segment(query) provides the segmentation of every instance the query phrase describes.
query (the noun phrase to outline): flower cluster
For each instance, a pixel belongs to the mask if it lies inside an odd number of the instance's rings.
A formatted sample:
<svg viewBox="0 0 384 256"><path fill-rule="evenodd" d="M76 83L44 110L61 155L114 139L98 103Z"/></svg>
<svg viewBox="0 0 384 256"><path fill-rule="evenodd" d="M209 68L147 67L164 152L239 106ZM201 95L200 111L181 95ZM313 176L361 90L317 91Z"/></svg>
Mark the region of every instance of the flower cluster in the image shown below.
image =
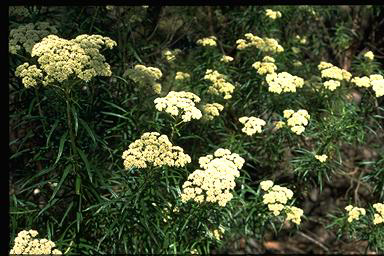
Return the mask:
<svg viewBox="0 0 384 256"><path fill-rule="evenodd" d="M230 62L234 60L233 57L225 55L224 54L220 60L222 62L226 63Z"/></svg>
<svg viewBox="0 0 384 256"><path fill-rule="evenodd" d="M33 46L31 54L32 57L37 56L38 58L39 68L37 68L43 72L43 79L42 84L47 85L56 82L60 83L74 76L82 80L87 82L96 76L110 76L111 72L109 64L105 62L105 57L99 53L99 49L104 45L110 49L116 45L116 42L107 37L103 37L99 35L81 35L71 40L62 39L54 35L49 35ZM18 74L23 74L25 78L28 75L20 67ZM29 65L21 65L25 69L29 69ZM31 83L27 84L23 84L27 87L32 85ZM34 77L30 75L29 77Z"/></svg>
<svg viewBox="0 0 384 256"><path fill-rule="evenodd" d="M303 87L304 83L304 79L300 77L291 75L287 72L280 72L282 73L277 73L267 74L266 79L267 82L269 86L268 90L271 92L280 94L282 92L296 92L296 88L300 88Z"/></svg>
<svg viewBox="0 0 384 256"><path fill-rule="evenodd" d="M265 121L259 118L253 117L254 116L248 117L244 116L244 117L239 118L239 121L245 126L242 128L242 132L246 133L247 135L251 136L257 132L257 133L261 133L262 131L262 125L263 127L266 123Z"/></svg>
<svg viewBox="0 0 384 256"><path fill-rule="evenodd" d="M328 156L324 154L322 155L315 155L315 157L318 161L322 162L322 163L326 161L328 157Z"/></svg>
<svg viewBox="0 0 384 256"><path fill-rule="evenodd" d="M130 69L126 70L123 76L127 76L140 86L146 86L151 87L154 92L158 94L160 94L162 88L161 84L157 82L162 76L163 75L160 69L153 67L148 66L148 67L145 66L140 64L136 64L133 69Z"/></svg>
<svg viewBox="0 0 384 256"><path fill-rule="evenodd" d="M268 73L270 74L274 73L277 68L275 64L274 65L275 59L269 56L265 56L262 60L262 62L258 61L253 64L252 63L252 67L256 69L258 74L263 75Z"/></svg>
<svg viewBox="0 0 384 256"><path fill-rule="evenodd" d="M17 16L26 17L30 16L29 10L24 6L9 6L9 16Z"/></svg>
<svg viewBox="0 0 384 256"><path fill-rule="evenodd" d="M377 212L377 213L374 214L374 219L373 221L374 225L381 224L379 223L384 223L384 203L377 203L373 205L373 208L375 208Z"/></svg>
<svg viewBox="0 0 384 256"><path fill-rule="evenodd" d="M284 51L284 48L280 45L278 43L275 39L271 38L261 38L252 34L253 33L247 33L244 35L247 40L243 39L239 39L236 41L237 47L237 49L241 50L246 48L249 47L255 47L259 49L264 52L277 53L275 52L279 53Z"/></svg>
<svg viewBox="0 0 384 256"><path fill-rule="evenodd" d="M189 73L179 72L181 71L177 72L176 73L175 80L185 80L190 78L190 74Z"/></svg>
<svg viewBox="0 0 384 256"><path fill-rule="evenodd" d="M193 200L198 203L208 202L217 203L223 207L231 200L233 196L230 192L236 185L235 180L240 174L239 169L241 169L245 161L242 157L235 153L232 153L227 149L218 148L214 153L214 155L209 155L199 158L200 169L198 169L188 176L188 180L184 182L183 187L182 185L183 191L181 197L182 202L186 202L192 199Z"/></svg>
<svg viewBox="0 0 384 256"><path fill-rule="evenodd" d="M366 52L363 56L367 59L371 61L374 59L374 55L372 51L367 51L369 52Z"/></svg>
<svg viewBox="0 0 384 256"><path fill-rule="evenodd" d="M162 52L163 57L169 62L173 62L176 58L176 57L180 52L181 54L181 50L180 49L176 49L172 51L168 49L167 49Z"/></svg>
<svg viewBox="0 0 384 256"><path fill-rule="evenodd" d="M35 65L29 65L29 63L24 63L16 68L15 73L16 76L22 78L22 82L25 87L37 86L38 82L39 81L43 78L43 74L41 70Z"/></svg>
<svg viewBox="0 0 384 256"><path fill-rule="evenodd" d="M215 117L220 115L220 113L224 108L225 107L218 103L208 103L203 106L203 115L204 119L208 120L212 120Z"/></svg>
<svg viewBox="0 0 384 256"><path fill-rule="evenodd" d="M305 130L305 126L307 126L310 116L306 110L302 109L301 109L296 112L293 110L289 109L283 111L284 118L287 118L287 125L291 127L291 131L299 135Z"/></svg>
<svg viewBox="0 0 384 256"><path fill-rule="evenodd" d="M285 212L287 216L287 220L292 220L295 224L300 224L301 220L301 216L303 215L303 210L294 206L290 206L286 205L289 199L293 198L293 193L290 189L278 185L274 185L273 181L269 180L261 181L260 185L261 189L267 192L263 196L263 203L267 205L269 210L276 216L280 215L281 211Z"/></svg>
<svg viewBox="0 0 384 256"><path fill-rule="evenodd" d="M22 254L37 255L48 254L52 254L57 255L63 253L57 249L52 249L55 247L55 243L50 240L46 239L32 239L38 235L38 232L34 230L30 230L28 231L24 230L19 232L17 237L15 238L13 247L10 251L10 254L15 254L17 255Z"/></svg>
<svg viewBox="0 0 384 256"><path fill-rule="evenodd" d="M282 15L280 11L274 11L270 9L266 9L266 16L272 19L273 20L277 19L275 18L280 18Z"/></svg>
<svg viewBox="0 0 384 256"><path fill-rule="evenodd" d="M363 87L368 88L372 86L372 89L375 91L376 97L379 97L384 95L384 79L382 75L377 74L373 74L368 77L366 76L360 77L356 77L352 78L351 82L355 84L355 85L359 87Z"/></svg>
<svg viewBox="0 0 384 256"><path fill-rule="evenodd" d="M124 165L125 169L129 169L133 167L140 168L147 168L148 165L159 166L182 167L191 162L191 159L189 155L184 153L183 149L177 146L173 146L166 135L161 135L156 132L146 132L137 140L130 144L128 150L123 152L122 157L124 160Z"/></svg>
<svg viewBox="0 0 384 256"><path fill-rule="evenodd" d="M224 95L224 99L230 99L234 90L234 85L226 81L226 77L218 72L210 69L207 69L204 79L210 81L214 84L208 88L208 92L213 94L217 94L223 93Z"/></svg>
<svg viewBox="0 0 384 256"><path fill-rule="evenodd" d="M226 230L222 227L220 225L218 229L214 229L213 231L210 231L209 236L210 236L216 239L217 240L221 240L221 238L222 238L225 231Z"/></svg>
<svg viewBox="0 0 384 256"><path fill-rule="evenodd" d="M21 25L17 28L10 31L9 38L9 53L15 54L23 48L30 54L34 45L43 38L51 34L58 34L56 27L52 26L47 22L38 22L34 24L30 23L25 25Z"/></svg>
<svg viewBox="0 0 384 256"><path fill-rule="evenodd" d="M301 44L306 44L307 42L307 38L305 36L301 37L298 35L296 35L296 39L299 40L300 45Z"/></svg>
<svg viewBox="0 0 384 256"><path fill-rule="evenodd" d="M366 213L365 209L363 208L353 207L352 205L348 205L345 209L348 213L348 222L350 222L350 223L354 220L358 220L361 214L363 217Z"/></svg>
<svg viewBox="0 0 384 256"><path fill-rule="evenodd" d="M202 115L201 111L195 107L195 103L200 102L200 98L196 95L190 92L181 91L179 92L171 91L164 97L156 98L154 101L156 109L160 111L165 111L173 116L177 116L181 115L183 122L187 122L192 119L201 119Z"/></svg>
<svg viewBox="0 0 384 256"><path fill-rule="evenodd" d="M215 46L217 45L216 40L217 42L217 38L214 36L209 36L211 37L204 38L197 40L197 42L196 43L203 46Z"/></svg>
<svg viewBox="0 0 384 256"><path fill-rule="evenodd" d="M329 78L329 80L324 82L324 87L329 90L333 91L334 90L341 85L340 81L345 80L345 81L349 81L351 79L352 75L351 73L345 70L335 66L332 64L327 62L321 61L319 65L318 64L318 68L321 72L321 77L324 78Z"/></svg>

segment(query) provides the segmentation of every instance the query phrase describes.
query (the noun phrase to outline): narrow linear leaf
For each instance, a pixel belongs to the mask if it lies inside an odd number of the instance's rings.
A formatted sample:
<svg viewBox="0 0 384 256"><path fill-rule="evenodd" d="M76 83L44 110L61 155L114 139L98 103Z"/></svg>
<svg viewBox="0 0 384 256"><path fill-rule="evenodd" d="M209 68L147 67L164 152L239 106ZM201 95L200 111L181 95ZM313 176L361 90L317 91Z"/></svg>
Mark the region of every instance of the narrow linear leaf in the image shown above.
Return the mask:
<svg viewBox="0 0 384 256"><path fill-rule="evenodd" d="M56 164L60 159L63 152L64 144L66 140L68 133L69 132L65 132L62 136L60 140L59 146L59 150L57 158L54 164L55 166Z"/></svg>
<svg viewBox="0 0 384 256"><path fill-rule="evenodd" d="M50 197L49 202L53 200L55 196L61 187L67 176L71 169L72 165L70 164L68 164L64 170L61 178L59 182L55 188L54 192L52 194L51 199Z"/></svg>
<svg viewBox="0 0 384 256"><path fill-rule="evenodd" d="M52 135L54 131L57 127L59 122L59 119L57 119L53 125L49 133L47 139L46 144L47 148L49 146L49 142Z"/></svg>
<svg viewBox="0 0 384 256"><path fill-rule="evenodd" d="M79 154L85 165L87 172L89 178L92 183L92 175L90 165L88 160L84 152L79 148L77 148Z"/></svg>
<svg viewBox="0 0 384 256"><path fill-rule="evenodd" d="M96 138L93 132L85 121L80 118L79 117L79 121L82 126L86 131L91 138L95 146L96 146Z"/></svg>
<svg viewBox="0 0 384 256"><path fill-rule="evenodd" d="M117 109L122 111L123 113L127 113L127 111L121 107L116 105L116 104L113 103L108 101L103 100L103 102Z"/></svg>
<svg viewBox="0 0 384 256"><path fill-rule="evenodd" d="M78 115L76 110L74 106L72 106L71 109L72 114L74 119L75 131L76 136L77 136L78 128Z"/></svg>
<svg viewBox="0 0 384 256"><path fill-rule="evenodd" d="M103 114L117 117L122 118L128 120L129 120L129 118L122 115L111 112L100 112Z"/></svg>

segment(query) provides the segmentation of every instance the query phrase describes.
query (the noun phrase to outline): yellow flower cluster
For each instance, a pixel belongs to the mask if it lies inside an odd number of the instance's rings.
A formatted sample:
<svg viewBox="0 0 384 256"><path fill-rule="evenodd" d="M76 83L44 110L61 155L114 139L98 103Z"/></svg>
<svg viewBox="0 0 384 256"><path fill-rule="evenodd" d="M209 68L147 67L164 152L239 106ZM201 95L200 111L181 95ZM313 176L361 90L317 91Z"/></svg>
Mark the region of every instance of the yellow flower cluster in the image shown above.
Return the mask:
<svg viewBox="0 0 384 256"><path fill-rule="evenodd" d="M369 51L365 53L364 56L365 58L371 61L374 59L374 55L372 51Z"/></svg>
<svg viewBox="0 0 384 256"><path fill-rule="evenodd" d="M253 117L254 116L248 117L244 116L244 117L239 118L239 121L245 126L242 128L242 132L246 133L247 135L251 136L257 132L257 133L261 133L262 131L262 125L263 127L266 123L265 121L259 118Z"/></svg>
<svg viewBox="0 0 384 256"><path fill-rule="evenodd" d="M334 90L341 85L340 81L343 80L348 81L352 78L352 74L344 69L337 67L332 64L327 62L321 61L319 65L318 64L318 68L321 72L321 77L324 78L330 78L330 80L324 82L324 87L329 90L333 91Z"/></svg>
<svg viewBox="0 0 384 256"><path fill-rule="evenodd" d="M219 226L219 228L217 229L213 229L215 230L211 231L209 235L217 240L221 240L221 238L222 238L225 231L223 227Z"/></svg>
<svg viewBox="0 0 384 256"><path fill-rule="evenodd" d="M262 190L268 192L263 195L263 203L267 205L269 210L276 216L280 215L281 211L285 212L287 216L286 220L292 220L295 224L300 224L301 220L301 216L303 215L303 210L294 206L290 206L286 205L289 199L293 198L293 193L290 189L278 185L274 185L273 181L269 180L265 180L260 183L260 187Z"/></svg>
<svg viewBox="0 0 384 256"><path fill-rule="evenodd" d="M280 18L282 15L280 11L274 11L270 9L266 9L266 16L272 19L273 20L277 19L275 18Z"/></svg>
<svg viewBox="0 0 384 256"><path fill-rule="evenodd" d="M210 81L214 84L208 88L208 92L213 94L217 94L223 93L224 95L224 99L230 99L234 90L234 85L226 81L226 76L223 75L216 71L209 69L207 69L204 79Z"/></svg>
<svg viewBox="0 0 384 256"><path fill-rule="evenodd" d="M17 255L22 254L37 255L48 254L52 254L57 255L63 253L57 249L52 249L56 246L55 243L50 240L46 239L32 239L38 235L38 232L34 230L30 230L28 231L24 230L19 232L17 237L15 238L13 247L10 251L10 254L15 254Z"/></svg>
<svg viewBox="0 0 384 256"><path fill-rule="evenodd" d="M276 129L280 129L284 127L286 124L284 121L278 121L274 122L274 124Z"/></svg>
<svg viewBox="0 0 384 256"><path fill-rule="evenodd" d="M361 214L363 217L366 213L365 209L363 208L353 207L352 205L348 205L345 209L348 213L348 222L350 222L350 223L354 220L358 220Z"/></svg>
<svg viewBox="0 0 384 256"><path fill-rule="evenodd" d="M226 63L230 62L234 60L233 57L225 55L224 54L220 60L222 62Z"/></svg>
<svg viewBox="0 0 384 256"><path fill-rule="evenodd" d="M283 111L284 118L287 118L287 125L291 127L291 131L299 135L305 130L305 126L307 126L310 116L306 110L302 109L301 109L296 112L294 112L294 110L289 109Z"/></svg>
<svg viewBox="0 0 384 256"><path fill-rule="evenodd" d="M253 69L254 67L260 75L265 75L263 74L269 73L271 74L275 72L276 69L277 71L277 66L274 64L275 60L275 59L269 56L265 56L262 60L262 62L258 61L253 64L252 65Z"/></svg>
<svg viewBox="0 0 384 256"><path fill-rule="evenodd" d="M300 224L301 222L301 217L303 214L304 213L303 210L297 207L293 206L286 206L285 209L286 215L287 213L286 221L293 220L291 221L297 224Z"/></svg>
<svg viewBox="0 0 384 256"><path fill-rule="evenodd" d="M300 88L303 87L304 83L304 79L300 77L291 75L287 72L280 72L282 73L277 73L267 74L266 79L267 82L269 86L268 90L271 92L280 94L282 92L296 92L296 88Z"/></svg>
<svg viewBox="0 0 384 256"><path fill-rule="evenodd" d="M216 40L217 42L217 38L214 36L209 36L211 37L204 38L197 40L197 42L196 43L203 46L215 46L217 45Z"/></svg>
<svg viewBox="0 0 384 256"><path fill-rule="evenodd" d="M31 55L32 48L36 43L46 36L58 33L56 27L50 26L48 22L38 22L34 24L30 23L25 25L21 25L17 28L10 31L9 38L9 53L15 54L23 48Z"/></svg>
<svg viewBox="0 0 384 256"><path fill-rule="evenodd" d="M181 115L183 122L187 122L192 119L201 119L202 115L201 111L195 107L195 103L200 102L200 98L196 95L190 92L181 91L179 92L171 91L164 97L156 98L154 101L156 109L160 111L165 111L173 116L177 116Z"/></svg>
<svg viewBox="0 0 384 256"><path fill-rule="evenodd" d="M175 80L183 80L188 79L190 78L190 74L189 73L179 72L181 71L177 72L176 73Z"/></svg>
<svg viewBox="0 0 384 256"><path fill-rule="evenodd" d="M305 36L301 37L298 35L296 35L296 39L299 40L300 45L301 44L306 44L307 42L307 38Z"/></svg>
<svg viewBox="0 0 384 256"><path fill-rule="evenodd" d="M28 9L24 6L9 6L9 16L15 16L28 17L30 14Z"/></svg>
<svg viewBox="0 0 384 256"><path fill-rule="evenodd" d="M157 80L161 78L162 77L162 73L161 70L155 67L147 67L143 65L139 64L135 65L134 69L140 73L144 76L151 78L153 80Z"/></svg>
<svg viewBox="0 0 384 256"><path fill-rule="evenodd" d="M182 202L186 202L192 199L193 200L198 203L208 202L217 203L223 207L231 200L233 196L230 192L236 185L235 180L240 174L239 169L241 169L245 161L242 157L235 153L231 153L230 150L219 148L214 153L214 155L209 155L199 158L200 167L204 170L198 169L188 176L188 180L184 182L183 187L182 185L183 191L181 197Z"/></svg>
<svg viewBox="0 0 384 256"><path fill-rule="evenodd" d="M139 64L136 64L133 69L127 69L123 76L127 76L140 86L150 86L155 93L160 94L162 88L161 84L157 82L162 76L163 75L160 69L159 69L155 67L147 67L143 65Z"/></svg>
<svg viewBox="0 0 384 256"><path fill-rule="evenodd" d="M191 162L191 159L189 155L184 153L183 149L177 146L173 146L166 135L161 135L156 132L146 132L137 140L130 144L128 150L123 152L122 157L124 160L124 165L125 169L129 169L133 167L140 168L147 168L148 165L159 166L182 167Z"/></svg>
<svg viewBox="0 0 384 256"><path fill-rule="evenodd" d="M295 62L294 60L292 64L294 65L292 66L299 67L303 65L301 61L297 60L295 60Z"/></svg>
<svg viewBox="0 0 384 256"><path fill-rule="evenodd" d="M374 219L373 221L374 225L381 224L379 223L384 223L384 203L377 203L373 205L373 208L375 208L377 212L377 213L374 214Z"/></svg>
<svg viewBox="0 0 384 256"><path fill-rule="evenodd" d="M60 83L74 76L87 82L97 75L102 76L110 76L111 72L109 64L105 62L105 57L99 53L99 49L104 45L110 49L117 44L116 42L107 37L103 37L99 35L81 35L71 40L62 39L54 35L49 35L33 46L31 54L32 57L36 56L38 57L39 69L43 72L44 76L42 83L43 85L47 85L56 82ZM28 68L29 65L22 64L22 67ZM20 67L18 74L22 74L23 72ZM24 84L27 87L32 85L30 84Z"/></svg>
<svg viewBox="0 0 384 256"><path fill-rule="evenodd" d="M29 63L24 63L16 68L15 75L18 77L22 78L22 82L25 87L37 86L38 82L39 81L43 78L43 74L41 70L36 67L38 66L34 65L31 65L30 67Z"/></svg>
<svg viewBox="0 0 384 256"><path fill-rule="evenodd" d="M322 162L322 163L326 161L328 157L328 156L324 154L322 155L315 155L315 158L321 162Z"/></svg>
<svg viewBox="0 0 384 256"><path fill-rule="evenodd" d="M204 119L208 120L212 120L215 117L220 115L220 113L224 108L225 107L218 103L208 103L203 106L203 115Z"/></svg>
<svg viewBox="0 0 384 256"><path fill-rule="evenodd" d="M376 97L379 97L384 95L384 79L382 75L377 74L373 74L368 77L367 76L359 77L355 77L350 81L355 84L359 87L363 87L368 88L372 86L372 89L375 91Z"/></svg>
<svg viewBox="0 0 384 256"><path fill-rule="evenodd" d="M380 97L384 95L384 80L382 76L381 75L377 75L375 76L379 76L382 78L373 80L372 79L371 77L375 75L371 75L370 77L372 88L375 91L376 97Z"/></svg>
<svg viewBox="0 0 384 256"><path fill-rule="evenodd" d="M251 46L259 49L264 52L277 53L275 52L279 53L284 51L284 48L280 45L278 43L275 39L271 38L261 38L257 36L255 36L251 33L247 33L244 35L247 40L242 39L238 39L236 42L237 46L237 49L241 50Z"/></svg>
<svg viewBox="0 0 384 256"><path fill-rule="evenodd" d="M176 57L180 52L181 54L181 50L180 49L176 49L172 51L168 49L167 49L162 52L163 57L169 62L173 62L176 58Z"/></svg>

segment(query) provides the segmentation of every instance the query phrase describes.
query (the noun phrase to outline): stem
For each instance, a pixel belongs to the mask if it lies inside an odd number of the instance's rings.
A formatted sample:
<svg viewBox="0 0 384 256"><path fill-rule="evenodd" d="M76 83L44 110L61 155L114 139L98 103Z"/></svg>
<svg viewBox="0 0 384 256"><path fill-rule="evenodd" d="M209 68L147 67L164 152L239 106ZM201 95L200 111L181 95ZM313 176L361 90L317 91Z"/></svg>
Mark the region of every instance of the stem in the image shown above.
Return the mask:
<svg viewBox="0 0 384 256"><path fill-rule="evenodd" d="M72 128L72 124L70 110L71 108L70 99L68 96L66 100L67 108L67 120L68 128L70 136L72 151L72 156L75 155L76 155L76 151L75 136Z"/></svg>
<svg viewBox="0 0 384 256"><path fill-rule="evenodd" d="M41 121L43 126L44 133L46 133L46 129L47 125L46 120L42 117L44 117L43 112L40 105L40 98L38 90L36 87L34 87L37 99L37 105L40 117L41 117Z"/></svg>

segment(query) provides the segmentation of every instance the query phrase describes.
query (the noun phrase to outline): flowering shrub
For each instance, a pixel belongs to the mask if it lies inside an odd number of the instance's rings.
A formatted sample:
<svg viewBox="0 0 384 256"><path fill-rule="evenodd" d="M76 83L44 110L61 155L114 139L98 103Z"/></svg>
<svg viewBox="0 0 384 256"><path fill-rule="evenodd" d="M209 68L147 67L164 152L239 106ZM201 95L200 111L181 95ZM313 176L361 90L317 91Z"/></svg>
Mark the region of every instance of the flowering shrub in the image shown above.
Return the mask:
<svg viewBox="0 0 384 256"><path fill-rule="evenodd" d="M380 26L382 8L377 6L108 6L38 6L10 7L9 12L9 90L10 242L8 248L9 254L182 254L269 253L341 253L344 245L351 245L355 254L384 253L384 217L384 109L383 48L377 39L382 37ZM36 239L37 233L36 229L48 239Z"/></svg>

